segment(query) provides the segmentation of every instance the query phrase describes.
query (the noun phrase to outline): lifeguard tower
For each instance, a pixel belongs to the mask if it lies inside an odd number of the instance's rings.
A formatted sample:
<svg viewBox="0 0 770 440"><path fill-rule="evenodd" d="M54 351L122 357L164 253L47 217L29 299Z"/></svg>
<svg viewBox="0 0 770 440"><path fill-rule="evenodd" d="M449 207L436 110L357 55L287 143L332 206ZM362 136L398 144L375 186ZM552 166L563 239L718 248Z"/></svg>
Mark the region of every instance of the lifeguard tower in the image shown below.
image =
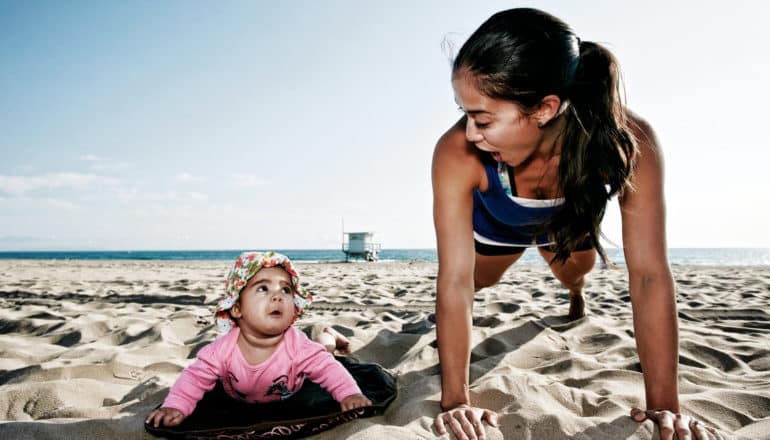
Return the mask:
<svg viewBox="0 0 770 440"><path fill-rule="evenodd" d="M373 243L374 232L343 232L343 237L342 250L345 254L347 262L351 259L362 259L366 261L377 261L380 248L380 243Z"/></svg>

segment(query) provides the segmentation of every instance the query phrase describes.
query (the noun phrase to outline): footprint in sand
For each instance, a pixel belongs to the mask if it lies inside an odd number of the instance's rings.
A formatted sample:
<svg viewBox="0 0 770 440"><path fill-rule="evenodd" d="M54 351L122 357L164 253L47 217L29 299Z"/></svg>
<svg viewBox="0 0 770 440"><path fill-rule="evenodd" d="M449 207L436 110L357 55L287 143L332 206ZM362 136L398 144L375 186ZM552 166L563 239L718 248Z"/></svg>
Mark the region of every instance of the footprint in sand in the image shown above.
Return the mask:
<svg viewBox="0 0 770 440"><path fill-rule="evenodd" d="M521 309L521 305L505 302L495 302L487 305L486 309L488 314L506 313L508 314L517 312Z"/></svg>

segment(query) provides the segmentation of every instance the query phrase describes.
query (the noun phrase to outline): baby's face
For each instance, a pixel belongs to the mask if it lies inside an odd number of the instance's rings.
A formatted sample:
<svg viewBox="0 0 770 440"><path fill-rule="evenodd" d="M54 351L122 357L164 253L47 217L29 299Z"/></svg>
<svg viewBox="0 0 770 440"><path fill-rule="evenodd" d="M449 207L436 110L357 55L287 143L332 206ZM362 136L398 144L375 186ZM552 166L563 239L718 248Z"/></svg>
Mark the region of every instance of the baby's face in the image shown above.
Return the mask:
<svg viewBox="0 0 770 440"><path fill-rule="evenodd" d="M247 283L241 292L238 303L232 308L232 316L238 319L238 324L242 331L247 331L251 334L258 337L270 337L283 333L293 322L295 314L295 308L293 300L294 293L288 273L281 267L261 268Z"/></svg>

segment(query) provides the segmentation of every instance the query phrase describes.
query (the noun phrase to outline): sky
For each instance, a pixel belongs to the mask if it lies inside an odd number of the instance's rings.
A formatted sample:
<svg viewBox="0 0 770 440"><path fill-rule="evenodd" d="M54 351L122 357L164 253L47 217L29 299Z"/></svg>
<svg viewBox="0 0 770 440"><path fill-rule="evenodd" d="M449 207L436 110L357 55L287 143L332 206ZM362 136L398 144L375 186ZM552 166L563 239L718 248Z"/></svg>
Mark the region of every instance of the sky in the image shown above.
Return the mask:
<svg viewBox="0 0 770 440"><path fill-rule="evenodd" d="M384 248L435 248L430 175L431 157L436 141L459 117L450 82L451 48L457 47L493 12L516 6L538 6L569 23L581 39L603 43L620 59L628 106L654 126L664 153L668 247L770 247L770 154L764 128L770 94L767 81L770 66L770 6L763 2L650 1L618 4L612 1L469 2L444 0L371 2L357 1L125 1L0 1L0 250L87 249L125 250L337 248L343 231L373 230ZM617 204L613 200L602 228L615 244L622 244Z"/></svg>

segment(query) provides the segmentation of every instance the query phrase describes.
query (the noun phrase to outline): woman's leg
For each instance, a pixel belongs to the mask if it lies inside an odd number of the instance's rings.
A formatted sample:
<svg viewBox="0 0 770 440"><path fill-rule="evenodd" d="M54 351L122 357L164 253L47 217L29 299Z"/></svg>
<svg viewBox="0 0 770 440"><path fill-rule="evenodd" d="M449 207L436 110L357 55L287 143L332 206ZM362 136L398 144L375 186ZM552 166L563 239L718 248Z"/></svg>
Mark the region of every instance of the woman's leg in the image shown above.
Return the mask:
<svg viewBox="0 0 770 440"><path fill-rule="evenodd" d="M593 268L596 258L596 252L593 248L586 250L572 252L566 262L562 263L558 262L551 262L555 254L541 247L538 250L548 263L551 270L554 275L570 292L570 307L568 317L570 320L579 319L585 315L585 307L582 292L585 281L585 275Z"/></svg>
<svg viewBox="0 0 770 440"><path fill-rule="evenodd" d="M508 268L520 258L523 253L523 249L522 252L506 255L483 255L476 252L474 276L474 282L476 291L496 284Z"/></svg>

